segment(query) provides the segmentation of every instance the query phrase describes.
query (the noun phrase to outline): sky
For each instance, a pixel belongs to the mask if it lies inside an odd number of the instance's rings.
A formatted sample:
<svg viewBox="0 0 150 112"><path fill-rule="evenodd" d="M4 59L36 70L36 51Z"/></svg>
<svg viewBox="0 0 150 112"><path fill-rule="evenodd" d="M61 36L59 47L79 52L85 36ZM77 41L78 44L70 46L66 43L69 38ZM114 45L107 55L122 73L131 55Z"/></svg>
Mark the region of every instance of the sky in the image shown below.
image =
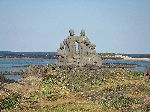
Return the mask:
<svg viewBox="0 0 150 112"><path fill-rule="evenodd" d="M75 35L79 35L82 28L86 30L86 35L92 43L96 44L96 52L104 52L127 53L150 53L150 0L0 0L0 51L13 51L36 52L55 52L59 47L59 43L63 41L69 34L69 29L74 29Z"/></svg>

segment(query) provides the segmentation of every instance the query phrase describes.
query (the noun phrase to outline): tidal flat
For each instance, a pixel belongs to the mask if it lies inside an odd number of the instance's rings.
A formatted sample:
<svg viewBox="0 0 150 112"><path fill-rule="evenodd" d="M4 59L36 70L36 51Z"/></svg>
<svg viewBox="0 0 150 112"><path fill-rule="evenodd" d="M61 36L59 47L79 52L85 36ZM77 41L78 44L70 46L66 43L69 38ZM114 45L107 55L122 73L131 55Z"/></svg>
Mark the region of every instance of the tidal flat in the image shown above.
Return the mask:
<svg viewBox="0 0 150 112"><path fill-rule="evenodd" d="M31 112L35 111L36 112L61 112L59 111L66 112L146 112L150 111L150 77L145 75L144 72L138 71L119 68L111 69L107 68L93 67L95 66L89 67L63 66L59 66L48 64L50 65L32 65L27 67L24 73L22 78L15 82L5 83L1 84L0 95L0 110L3 112L27 112L25 111Z"/></svg>

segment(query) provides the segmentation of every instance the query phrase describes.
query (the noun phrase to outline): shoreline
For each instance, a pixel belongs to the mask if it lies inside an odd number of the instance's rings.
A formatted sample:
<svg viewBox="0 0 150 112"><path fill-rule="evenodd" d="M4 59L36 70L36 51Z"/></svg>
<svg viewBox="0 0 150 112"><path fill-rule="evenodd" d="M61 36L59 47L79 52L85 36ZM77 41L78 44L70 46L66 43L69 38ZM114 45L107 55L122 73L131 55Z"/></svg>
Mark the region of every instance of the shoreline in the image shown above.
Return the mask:
<svg viewBox="0 0 150 112"><path fill-rule="evenodd" d="M140 60L143 61L141 60L146 61L150 61L150 58L134 58L130 57L126 57L122 59L127 60Z"/></svg>
<svg viewBox="0 0 150 112"><path fill-rule="evenodd" d="M116 58L121 58L125 60L139 60L150 61L150 58L145 58L143 57L144 58L139 57L141 58L136 57L132 57L123 55L115 55Z"/></svg>

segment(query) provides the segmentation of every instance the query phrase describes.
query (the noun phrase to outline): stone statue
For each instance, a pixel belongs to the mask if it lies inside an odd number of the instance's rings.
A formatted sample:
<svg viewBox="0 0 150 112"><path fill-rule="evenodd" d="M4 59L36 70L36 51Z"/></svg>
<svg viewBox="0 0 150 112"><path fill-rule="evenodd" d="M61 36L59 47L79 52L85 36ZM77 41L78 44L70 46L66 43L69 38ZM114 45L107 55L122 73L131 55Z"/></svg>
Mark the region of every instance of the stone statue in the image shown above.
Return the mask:
<svg viewBox="0 0 150 112"><path fill-rule="evenodd" d="M81 36L85 36L85 32L82 28L80 35Z"/></svg>
<svg viewBox="0 0 150 112"><path fill-rule="evenodd" d="M57 57L58 57L57 61L57 65L70 65L83 66L90 65L101 66L102 64L101 57L100 57L96 54L96 50L95 49L96 45L95 44L91 44L91 43L88 38L88 37L85 36L85 31L83 30L81 30L80 36L75 36L74 34L74 30L71 29L69 30L70 36L67 37L67 39L64 39L63 43L60 44L60 48L57 51Z"/></svg>
<svg viewBox="0 0 150 112"><path fill-rule="evenodd" d="M74 30L72 29L69 30L70 36L74 36L75 34L74 35Z"/></svg>

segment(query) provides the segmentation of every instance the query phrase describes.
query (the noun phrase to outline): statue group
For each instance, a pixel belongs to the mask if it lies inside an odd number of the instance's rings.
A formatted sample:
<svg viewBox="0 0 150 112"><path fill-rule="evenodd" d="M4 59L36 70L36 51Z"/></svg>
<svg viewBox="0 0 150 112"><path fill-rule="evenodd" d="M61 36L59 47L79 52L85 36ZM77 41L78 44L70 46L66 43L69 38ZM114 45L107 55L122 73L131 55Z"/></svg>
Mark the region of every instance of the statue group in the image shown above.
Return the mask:
<svg viewBox="0 0 150 112"><path fill-rule="evenodd" d="M57 57L58 57L57 61L57 65L61 66L62 65L70 65L83 66L90 65L101 66L102 64L101 57L100 57L96 54L96 50L95 49L96 45L91 43L88 38L85 34L85 31L83 30L81 30L80 36L75 36L74 31L75 30L71 29L69 31L70 35L65 39L64 40L61 44L60 42L60 47L57 51Z"/></svg>

